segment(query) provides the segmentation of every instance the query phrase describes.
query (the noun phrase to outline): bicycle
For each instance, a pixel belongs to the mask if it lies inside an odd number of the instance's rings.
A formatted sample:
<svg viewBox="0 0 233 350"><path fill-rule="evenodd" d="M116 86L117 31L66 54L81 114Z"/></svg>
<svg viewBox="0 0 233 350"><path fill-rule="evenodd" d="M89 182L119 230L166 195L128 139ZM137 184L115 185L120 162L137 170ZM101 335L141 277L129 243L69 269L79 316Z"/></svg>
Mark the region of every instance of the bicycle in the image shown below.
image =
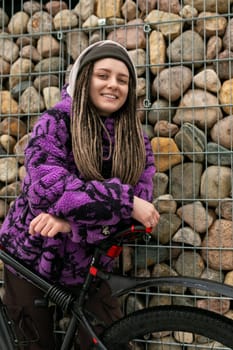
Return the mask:
<svg viewBox="0 0 233 350"><path fill-rule="evenodd" d="M71 317L69 324L62 341L60 350L71 350L77 331L78 325L81 323L92 337L93 349L105 350L142 349L154 349L149 345L160 341L155 337L151 338L151 334L160 333L166 331L172 332L179 331L202 335L228 348L233 348L233 320L209 310L188 306L176 305L147 307L141 310L134 311L116 322L106 329L101 336L97 336L92 326L90 317L84 306L84 301L92 281L96 277L108 281L114 295L120 296L127 295L132 291L150 288L158 288L165 285L173 286L178 285L183 287L196 288L218 293L233 300L233 287L221 283L203 279L175 276L149 278L139 277L132 277L103 271L98 265L101 255L105 254L114 258L120 255L123 245L138 239L149 239L151 230L139 225L132 225L108 237L95 247L93 257L85 280L78 296L74 296L61 286L53 285L33 272L21 262L12 257L1 248L0 257L4 263L12 267L44 292L45 300L50 300L62 310L70 313ZM0 348L6 350L14 350L19 347L20 342L16 335L13 322L9 318L6 307L0 298Z"/></svg>

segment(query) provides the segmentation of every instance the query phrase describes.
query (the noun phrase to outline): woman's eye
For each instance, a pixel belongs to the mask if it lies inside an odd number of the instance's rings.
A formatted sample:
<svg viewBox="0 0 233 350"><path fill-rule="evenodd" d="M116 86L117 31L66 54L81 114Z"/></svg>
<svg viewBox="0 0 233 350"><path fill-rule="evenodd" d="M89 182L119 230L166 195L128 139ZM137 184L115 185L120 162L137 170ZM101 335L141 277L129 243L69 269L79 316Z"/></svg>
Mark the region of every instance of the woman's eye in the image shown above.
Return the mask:
<svg viewBox="0 0 233 350"><path fill-rule="evenodd" d="M119 79L120 84L129 84L127 83L129 82L124 79Z"/></svg>
<svg viewBox="0 0 233 350"><path fill-rule="evenodd" d="M105 74L99 74L99 78L102 79L107 79L107 75Z"/></svg>

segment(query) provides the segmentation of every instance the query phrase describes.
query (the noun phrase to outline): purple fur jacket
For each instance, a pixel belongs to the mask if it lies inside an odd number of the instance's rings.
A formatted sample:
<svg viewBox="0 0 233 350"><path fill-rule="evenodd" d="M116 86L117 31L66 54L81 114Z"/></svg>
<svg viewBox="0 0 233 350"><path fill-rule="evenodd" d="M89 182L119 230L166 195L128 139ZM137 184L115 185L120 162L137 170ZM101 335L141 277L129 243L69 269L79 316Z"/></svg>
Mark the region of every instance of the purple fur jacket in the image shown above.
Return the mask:
<svg viewBox="0 0 233 350"><path fill-rule="evenodd" d="M149 139L145 135L146 159L146 166L136 187L123 183L117 178L108 178L110 163L105 161L104 167L106 174L104 182L94 181L84 181L76 168L72 152L70 129L70 120L71 98L64 88L61 101L41 115L33 130L31 139L25 151L25 163L27 174L22 185L22 191L10 209L2 225L0 232L0 243L8 252L22 260L35 271L50 280L61 284L72 285L82 282L88 266L93 245L106 237L102 232L104 226L108 226L111 233L116 232L119 223L130 223L134 195L149 201L152 201L153 185L152 179L155 172L154 160ZM67 219L71 225L71 234L58 233L54 238L46 238L39 234L31 236L27 231L31 220L42 212L46 212ZM105 123L114 144L114 119L110 117L105 119ZM111 269L113 263L107 258L103 258L102 263L107 269ZM106 135L103 134L103 149L108 155L108 145Z"/></svg>

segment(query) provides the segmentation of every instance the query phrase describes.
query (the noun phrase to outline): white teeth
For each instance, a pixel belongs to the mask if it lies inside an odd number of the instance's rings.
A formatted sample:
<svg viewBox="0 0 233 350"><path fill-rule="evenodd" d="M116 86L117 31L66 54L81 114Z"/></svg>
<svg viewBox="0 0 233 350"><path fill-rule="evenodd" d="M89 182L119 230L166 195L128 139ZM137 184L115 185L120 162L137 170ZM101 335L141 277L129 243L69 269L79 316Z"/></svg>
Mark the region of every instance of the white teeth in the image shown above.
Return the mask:
<svg viewBox="0 0 233 350"><path fill-rule="evenodd" d="M116 99L117 97L113 95L105 94L104 95L104 96L109 98Z"/></svg>

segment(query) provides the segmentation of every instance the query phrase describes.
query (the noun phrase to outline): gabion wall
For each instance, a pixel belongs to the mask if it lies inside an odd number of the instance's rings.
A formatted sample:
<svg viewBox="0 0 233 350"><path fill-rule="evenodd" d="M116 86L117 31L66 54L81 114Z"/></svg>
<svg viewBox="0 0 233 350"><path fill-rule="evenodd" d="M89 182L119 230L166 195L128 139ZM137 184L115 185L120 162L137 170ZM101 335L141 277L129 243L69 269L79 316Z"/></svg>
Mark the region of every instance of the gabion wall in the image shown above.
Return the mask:
<svg viewBox="0 0 233 350"><path fill-rule="evenodd" d="M232 103L233 95L233 23L232 14L233 0L131 0L29 1L4 1L0 2L0 194L0 219L3 220L12 202L20 191L20 185L25 173L23 153L33 126L40 114L59 100L62 86L66 83L71 66L82 50L92 43L104 39L111 39L119 42L126 47L136 65L138 77L138 115L150 139L155 156L157 172L154 178L154 203L161 215L160 223L153 232L151 241L131 247L125 247L123 257L123 268L125 273L144 274L150 276L169 274L208 278L233 285L233 216L232 197L233 139L232 135L233 125ZM220 298L213 298L205 292L198 291L198 297L191 298L197 291L187 290L184 294L178 289L162 290L159 302L195 304L200 307L209 308L232 317L230 300ZM150 305L158 303L158 297L150 299Z"/></svg>

